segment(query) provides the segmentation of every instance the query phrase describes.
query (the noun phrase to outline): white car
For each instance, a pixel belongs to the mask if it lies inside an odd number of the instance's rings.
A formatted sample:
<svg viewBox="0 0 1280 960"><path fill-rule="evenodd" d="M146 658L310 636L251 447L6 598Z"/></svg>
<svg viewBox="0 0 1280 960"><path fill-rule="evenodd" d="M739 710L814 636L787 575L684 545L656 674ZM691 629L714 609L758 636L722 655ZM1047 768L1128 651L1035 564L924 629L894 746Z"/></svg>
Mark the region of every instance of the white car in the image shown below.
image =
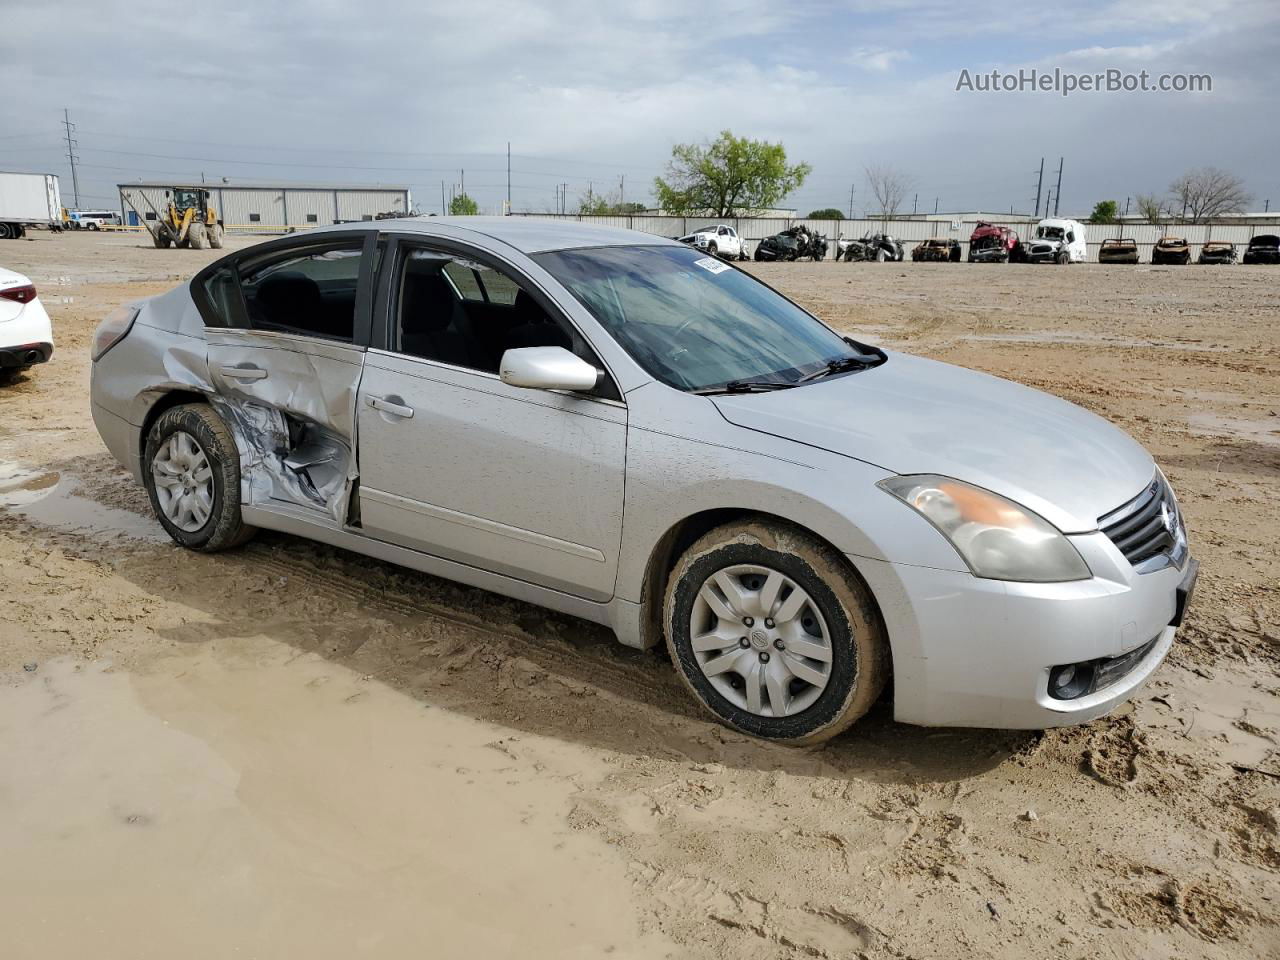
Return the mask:
<svg viewBox="0 0 1280 960"><path fill-rule="evenodd" d="M1075 220L1052 218L1045 218L1038 223L1033 233L1027 252L1027 262L1052 262L1060 264L1083 263L1088 259L1085 225Z"/></svg>
<svg viewBox="0 0 1280 960"><path fill-rule="evenodd" d="M51 321L39 299L34 284L25 276L0 267L0 384L9 381L34 364L48 362L53 350Z"/></svg>
<svg viewBox="0 0 1280 960"><path fill-rule="evenodd" d="M726 259L748 260L745 242L733 228L723 224L702 227L680 240L708 253Z"/></svg>

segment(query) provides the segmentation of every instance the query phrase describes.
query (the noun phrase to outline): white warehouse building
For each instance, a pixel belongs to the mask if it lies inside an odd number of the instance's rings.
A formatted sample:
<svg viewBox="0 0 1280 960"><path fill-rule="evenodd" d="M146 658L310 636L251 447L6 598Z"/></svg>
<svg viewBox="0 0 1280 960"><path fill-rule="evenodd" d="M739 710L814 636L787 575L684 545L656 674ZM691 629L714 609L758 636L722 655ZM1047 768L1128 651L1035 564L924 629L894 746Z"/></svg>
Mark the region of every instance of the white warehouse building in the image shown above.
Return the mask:
<svg viewBox="0 0 1280 960"><path fill-rule="evenodd" d="M271 184L263 182L221 180L208 183L145 183L119 184L121 223L135 227L154 219L167 205L173 187L196 187L210 191L210 200L226 229L269 232L375 219L381 214L406 215L413 209L409 186L360 184L304 183Z"/></svg>

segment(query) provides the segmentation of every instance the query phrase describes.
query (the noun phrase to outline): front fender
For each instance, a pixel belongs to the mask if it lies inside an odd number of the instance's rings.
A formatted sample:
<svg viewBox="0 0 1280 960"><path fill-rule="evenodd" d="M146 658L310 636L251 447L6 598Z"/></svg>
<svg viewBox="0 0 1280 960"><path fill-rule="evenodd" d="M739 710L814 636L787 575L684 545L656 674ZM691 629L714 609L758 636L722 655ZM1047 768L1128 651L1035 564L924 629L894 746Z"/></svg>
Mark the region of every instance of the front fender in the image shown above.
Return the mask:
<svg viewBox="0 0 1280 960"><path fill-rule="evenodd" d="M622 547L616 593L621 599L640 602L650 558L672 529L689 518L708 511L729 509L774 515L808 529L850 556L966 572L964 561L930 523L876 486L878 481L894 474L877 466L727 423L709 400L653 384L629 393L630 417ZM661 407L676 415L663 417L661 427L653 416ZM681 425L678 433L670 428L673 422Z"/></svg>

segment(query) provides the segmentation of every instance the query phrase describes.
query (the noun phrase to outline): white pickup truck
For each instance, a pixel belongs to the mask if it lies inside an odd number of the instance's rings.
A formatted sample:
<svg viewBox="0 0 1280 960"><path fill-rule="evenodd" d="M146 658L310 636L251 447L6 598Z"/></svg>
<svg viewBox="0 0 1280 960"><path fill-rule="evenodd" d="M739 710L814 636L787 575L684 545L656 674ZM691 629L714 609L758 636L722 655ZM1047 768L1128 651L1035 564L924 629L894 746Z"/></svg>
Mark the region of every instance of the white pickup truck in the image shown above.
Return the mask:
<svg viewBox="0 0 1280 960"><path fill-rule="evenodd" d="M692 233L679 238L681 242L688 243L715 256L725 259L747 260L746 243L737 233L735 229L723 224L703 226Z"/></svg>

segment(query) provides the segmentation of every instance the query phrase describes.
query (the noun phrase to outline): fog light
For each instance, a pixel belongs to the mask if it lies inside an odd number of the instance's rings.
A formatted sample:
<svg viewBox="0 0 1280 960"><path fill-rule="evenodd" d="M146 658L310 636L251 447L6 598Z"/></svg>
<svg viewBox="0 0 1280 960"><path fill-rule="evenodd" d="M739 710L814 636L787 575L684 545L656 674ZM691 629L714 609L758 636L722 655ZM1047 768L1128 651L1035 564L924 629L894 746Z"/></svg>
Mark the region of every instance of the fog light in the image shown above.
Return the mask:
<svg viewBox="0 0 1280 960"><path fill-rule="evenodd" d="M1068 700L1077 698L1092 691L1094 676L1094 666L1092 662L1061 665L1051 668L1048 689L1051 697L1061 700Z"/></svg>

